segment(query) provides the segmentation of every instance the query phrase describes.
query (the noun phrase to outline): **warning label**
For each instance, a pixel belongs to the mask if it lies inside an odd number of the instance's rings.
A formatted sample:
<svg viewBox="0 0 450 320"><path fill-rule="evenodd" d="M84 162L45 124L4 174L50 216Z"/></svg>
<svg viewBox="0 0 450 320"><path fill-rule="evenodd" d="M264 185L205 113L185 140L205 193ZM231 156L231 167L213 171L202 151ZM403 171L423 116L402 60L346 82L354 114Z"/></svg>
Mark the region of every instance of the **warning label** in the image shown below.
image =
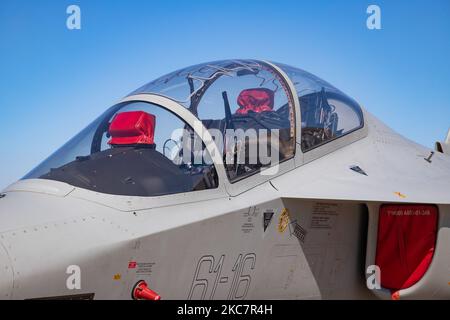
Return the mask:
<svg viewBox="0 0 450 320"><path fill-rule="evenodd" d="M244 234L248 234L252 232L255 228L254 220L259 214L261 210L257 207L250 207L249 210L243 213L243 218L245 222L241 225L241 230Z"/></svg>
<svg viewBox="0 0 450 320"><path fill-rule="evenodd" d="M137 263L137 269L136 273L142 275L151 275L153 267L156 264L153 262L143 262L141 263Z"/></svg>
<svg viewBox="0 0 450 320"><path fill-rule="evenodd" d="M311 228L320 229L332 229L334 226L340 210L339 205L334 203L316 203L313 207L311 222Z"/></svg>

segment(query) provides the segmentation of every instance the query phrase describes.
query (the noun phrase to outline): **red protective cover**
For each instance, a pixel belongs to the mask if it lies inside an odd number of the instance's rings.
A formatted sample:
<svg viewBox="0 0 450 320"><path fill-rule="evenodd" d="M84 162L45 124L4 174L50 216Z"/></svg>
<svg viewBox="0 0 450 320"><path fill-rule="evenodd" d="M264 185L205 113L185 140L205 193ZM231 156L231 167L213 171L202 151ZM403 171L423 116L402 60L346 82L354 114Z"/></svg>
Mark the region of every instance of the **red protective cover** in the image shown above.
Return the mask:
<svg viewBox="0 0 450 320"><path fill-rule="evenodd" d="M380 209L379 218L378 235L376 257L376 265L380 267L381 275L381 286L388 289L397 290L407 288L411 286L421 279L427 270L432 260L436 241L437 231L438 207L431 205L383 205Z"/></svg>
<svg viewBox="0 0 450 320"><path fill-rule="evenodd" d="M126 145L149 144L154 144L154 137L155 123L156 119L154 115L141 111L133 111L129 112L123 112L116 115L110 124L109 131L111 138L108 143L111 145Z"/></svg>
<svg viewBox="0 0 450 320"><path fill-rule="evenodd" d="M272 111L274 106L274 93L272 90L264 88L257 88L253 89L248 89L244 90L240 93L238 97L237 102L240 107L236 112L238 114L244 115L251 111L258 113L266 111Z"/></svg>

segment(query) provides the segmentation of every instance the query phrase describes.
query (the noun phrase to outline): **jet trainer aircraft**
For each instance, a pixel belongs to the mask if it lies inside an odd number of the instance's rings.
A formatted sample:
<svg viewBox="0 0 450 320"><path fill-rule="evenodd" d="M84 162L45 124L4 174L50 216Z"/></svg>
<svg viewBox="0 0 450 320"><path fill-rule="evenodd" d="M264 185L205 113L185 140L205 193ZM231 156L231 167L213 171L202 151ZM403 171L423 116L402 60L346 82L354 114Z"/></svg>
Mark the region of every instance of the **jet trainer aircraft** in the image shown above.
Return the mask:
<svg viewBox="0 0 450 320"><path fill-rule="evenodd" d="M19 181L6 188L0 196L0 299L372 299L450 299L450 136L430 150L402 137L371 115L354 100L328 83L307 72L283 64L251 60L227 60L196 65L171 73L145 85L120 101Z"/></svg>

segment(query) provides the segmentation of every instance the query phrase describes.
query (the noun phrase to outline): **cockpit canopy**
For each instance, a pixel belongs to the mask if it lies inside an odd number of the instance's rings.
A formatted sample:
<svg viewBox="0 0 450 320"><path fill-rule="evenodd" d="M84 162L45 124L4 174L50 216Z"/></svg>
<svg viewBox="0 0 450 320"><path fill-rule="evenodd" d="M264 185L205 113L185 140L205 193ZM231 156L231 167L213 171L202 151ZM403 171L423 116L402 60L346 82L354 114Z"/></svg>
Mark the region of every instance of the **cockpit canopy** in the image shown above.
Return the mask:
<svg viewBox="0 0 450 320"><path fill-rule="evenodd" d="M202 120L208 119L211 114L225 117L220 92L226 92L230 100L238 102L231 106L232 111L242 115L247 109L238 108L239 104L244 102L246 93L253 93L253 100L257 100L256 96L266 96L265 100L270 101L272 95L279 105L286 104L290 98L288 84L283 80L281 75L268 64L253 60L228 60L197 65L179 70L151 82L134 91L131 95L142 93L154 93L166 96L180 103L189 109ZM302 138L301 145L304 152L314 148L357 129L363 127L363 117L361 109L355 101L327 82L303 70L279 63L273 63L289 77L293 84L300 102L302 125ZM259 110L273 109L268 104ZM291 114L293 101L289 101ZM291 122L292 131L296 130ZM292 114L290 121L294 121Z"/></svg>
<svg viewBox="0 0 450 320"><path fill-rule="evenodd" d="M213 138L222 160L229 182L234 183L274 165L291 159L295 156L297 131L301 130L301 151L306 152L361 128L363 124L363 113L356 102L326 82L304 71L289 66L252 60L226 60L197 65L176 71L146 84L130 94L129 98L138 95L157 95L166 97L190 111ZM218 188L219 182L216 168L202 138L193 129L194 125L166 106L138 100L120 103L112 107L50 157L24 177L58 180L82 188L110 194L140 196L155 196ZM301 113L296 116L296 107L299 103ZM301 118L301 126L296 124Z"/></svg>

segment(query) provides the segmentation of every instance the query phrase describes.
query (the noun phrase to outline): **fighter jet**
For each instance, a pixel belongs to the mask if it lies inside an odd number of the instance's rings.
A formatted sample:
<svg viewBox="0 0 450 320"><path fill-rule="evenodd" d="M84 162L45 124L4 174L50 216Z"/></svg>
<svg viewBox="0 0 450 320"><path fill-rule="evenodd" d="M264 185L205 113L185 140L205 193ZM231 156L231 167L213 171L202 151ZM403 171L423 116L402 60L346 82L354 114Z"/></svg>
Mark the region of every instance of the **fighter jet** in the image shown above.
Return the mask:
<svg viewBox="0 0 450 320"><path fill-rule="evenodd" d="M0 197L0 299L126 299L147 300L170 299L450 299L450 160L449 153L450 135L433 150L408 140L385 125L354 100L327 82L305 71L279 63L251 60L228 60L199 64L168 74L141 87L107 110L77 135L20 180L3 190Z"/></svg>

